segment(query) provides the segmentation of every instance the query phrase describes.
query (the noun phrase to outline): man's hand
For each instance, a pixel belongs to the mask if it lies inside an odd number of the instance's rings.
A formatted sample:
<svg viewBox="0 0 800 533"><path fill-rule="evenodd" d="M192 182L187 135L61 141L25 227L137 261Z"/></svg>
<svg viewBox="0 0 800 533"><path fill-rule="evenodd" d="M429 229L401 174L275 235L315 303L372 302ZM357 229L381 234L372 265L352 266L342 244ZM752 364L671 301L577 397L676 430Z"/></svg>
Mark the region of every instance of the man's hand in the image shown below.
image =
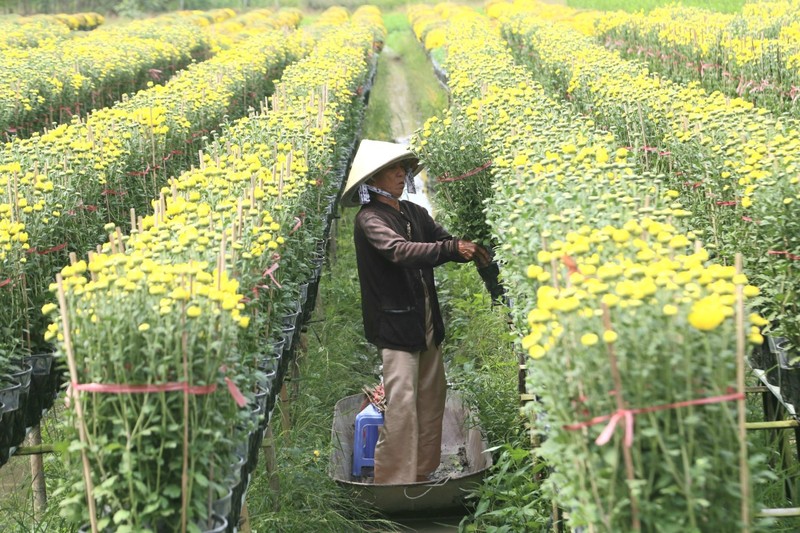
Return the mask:
<svg viewBox="0 0 800 533"><path fill-rule="evenodd" d="M488 265L491 261L491 257L486 249L479 245L467 240L458 240L458 252L461 257L467 260L475 262L478 268L482 268Z"/></svg>

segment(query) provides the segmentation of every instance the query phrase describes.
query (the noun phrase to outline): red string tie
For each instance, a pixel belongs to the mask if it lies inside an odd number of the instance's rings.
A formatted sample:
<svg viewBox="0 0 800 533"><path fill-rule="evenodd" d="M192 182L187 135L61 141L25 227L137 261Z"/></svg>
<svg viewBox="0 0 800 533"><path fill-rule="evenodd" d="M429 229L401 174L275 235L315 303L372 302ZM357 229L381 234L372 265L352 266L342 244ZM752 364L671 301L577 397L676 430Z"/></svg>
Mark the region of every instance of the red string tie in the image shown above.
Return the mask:
<svg viewBox="0 0 800 533"><path fill-rule="evenodd" d="M263 272L262 277L266 277L268 276L271 280L278 288L283 288L274 276L274 272L276 271L280 264L276 261L267 269ZM262 285L261 288L269 288Z"/></svg>
<svg viewBox="0 0 800 533"><path fill-rule="evenodd" d="M34 247L27 250L26 251L27 254L45 255L58 252L66 248L68 244L65 242L47 249L43 250L39 250Z"/></svg>
<svg viewBox="0 0 800 533"><path fill-rule="evenodd" d="M294 226L290 231L289 233L292 234L296 232L302 225L303 223L303 219L305 216L305 214L302 214L301 217L293 217L296 222Z"/></svg>
<svg viewBox="0 0 800 533"><path fill-rule="evenodd" d="M96 383L80 384L73 382L71 385L73 390L96 393L127 394L154 393L180 391L194 395L201 395L210 394L216 391L217 387L216 383L200 386L194 386L184 382L170 382L158 384L102 384Z"/></svg>
<svg viewBox="0 0 800 533"><path fill-rule="evenodd" d="M449 177L449 173L446 172L443 176L437 178L437 181L442 182L449 182L458 181L473 176L490 167L494 162L490 160L484 164L469 171L459 176L453 177Z"/></svg>
<svg viewBox="0 0 800 533"><path fill-rule="evenodd" d="M225 381L227 385L229 392L236 403L240 408L244 407L247 403L247 400L241 392L237 385L228 377L225 377Z"/></svg>
<svg viewBox="0 0 800 533"><path fill-rule="evenodd" d="M587 421L564 425L563 429L573 431L593 426L608 421L605 427L595 441L598 446L603 446L609 442L621 420L625 419L625 429L624 446L632 447L634 434L634 418L636 414L640 414L691 406L712 404L745 399L744 393L732 393L729 394L659 405L650 407L630 409L619 409L610 415L606 415L595 417Z"/></svg>
<svg viewBox="0 0 800 533"><path fill-rule="evenodd" d="M766 253L769 255L785 255L788 259L793 260L800 260L800 255L796 255L791 253L787 251L777 251L771 250Z"/></svg>

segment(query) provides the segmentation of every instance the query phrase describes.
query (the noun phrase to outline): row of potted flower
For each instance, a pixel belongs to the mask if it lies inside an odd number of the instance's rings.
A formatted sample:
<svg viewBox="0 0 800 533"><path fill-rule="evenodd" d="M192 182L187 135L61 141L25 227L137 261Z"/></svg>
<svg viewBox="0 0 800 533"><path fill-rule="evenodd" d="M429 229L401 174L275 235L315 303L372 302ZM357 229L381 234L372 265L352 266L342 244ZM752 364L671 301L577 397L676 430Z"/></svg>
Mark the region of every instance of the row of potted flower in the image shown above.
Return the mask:
<svg viewBox="0 0 800 533"><path fill-rule="evenodd" d="M0 242L4 245L0 255L0 296L4 328L0 337L0 352L4 357L21 352L34 353L47 349L42 337L44 326L38 309L48 300L47 287L58 264L64 264L69 252L91 249L102 240L104 223L123 224L130 219L130 208L142 213L170 175L189 166L204 136L226 118L240 117L272 91L274 78L290 62L307 54L315 38L309 31L286 37L283 30L273 30L251 39L206 61L190 67L164 85L146 89L110 108L94 111L84 122L76 120L44 134L9 143L0 155Z"/></svg>
<svg viewBox="0 0 800 533"><path fill-rule="evenodd" d="M304 296L318 277L326 232L361 115L363 90L375 68L374 39L384 30L376 8L360 8L350 18L344 10L335 7L310 27L319 37L314 51L285 70L268 110L225 126L218 137L204 145L199 167L179 175L153 202L153 213L138 219L129 234L108 225L109 241L83 261L74 257L52 289L59 295L60 305L50 304L43 311L56 314L48 333L70 362L72 440L69 459L86 466L63 484L63 515L100 531L221 531L228 527L219 514L237 514L253 462L257 457L259 440L291 351L293 330L301 325Z"/></svg>
<svg viewBox="0 0 800 533"><path fill-rule="evenodd" d="M162 16L99 29L80 39L67 39L34 48L7 50L0 61L0 129L6 138L19 136L25 137L48 126L68 120L70 116L84 114L93 109L113 104L122 94L135 92L149 81L164 81L194 60L205 60L211 55L212 38L208 27L198 23L205 18L195 15L184 17Z"/></svg>
<svg viewBox="0 0 800 533"><path fill-rule="evenodd" d="M283 30L275 30L254 38L208 61L194 65L162 87L157 86L140 93L114 107L96 111L83 123L76 121L51 132L7 144L0 167L0 294L2 321L0 332L0 375L17 374L21 365L14 361L30 357L47 360L51 347L45 336L47 321L39 309L53 298L47 287L71 251L92 249L103 240L103 226L110 221L122 225L130 220L130 208L142 214L149 206L149 200L165 184L167 175L186 168L206 129L213 128L227 116L241 116L246 110L236 99L255 103L272 89L272 76L281 72L287 63L309 52L315 37L311 31L287 39ZM0 438L0 460L21 442L32 419L25 414L28 379L37 382L28 366L22 363L24 375L4 381L1 403L5 405L8 434ZM47 408L52 389L45 388L40 403ZM42 411L33 414L37 421Z"/></svg>
<svg viewBox="0 0 800 533"><path fill-rule="evenodd" d="M800 124L796 119L774 115L741 99L729 99L717 92L709 94L694 84L683 85L649 75L643 66L626 60L562 26L555 26L525 14L504 24L504 34L522 61L526 61L544 84L567 92L573 105L624 140L626 147L635 151L643 166L663 175L674 199L693 214L686 220L721 262L733 265L734 253L744 253L746 271L764 293L756 303L770 324L765 330L771 335L786 338L789 352L800 346L800 285L796 274L800 249L800 181L797 176L797 148L800 144Z"/></svg>
<svg viewBox="0 0 800 533"><path fill-rule="evenodd" d="M758 464L757 458L735 460L744 448L736 409L743 413L743 392L737 382L746 342L763 342L758 328L766 322L758 314L743 315L743 299L759 293L736 268L713 261L687 223L688 210L675 203L666 180L641 165L622 138L598 127L595 121L548 97L529 70L520 67L487 18L463 10L446 19L425 7L420 15L437 21L427 26L444 31L445 62L451 90L451 109L429 122L413 143L427 164L434 167L462 139L465 152L473 151L491 173L490 188L483 190L484 213L493 236L522 349L529 355L528 388L538 399L526 405L534 437L541 445L534 451L553 468L543 486L546 494L564 509L569 526L605 531L702 528L704 523L735 531L754 522L749 479L740 475ZM451 185L468 181L479 175L470 171L444 177L436 185L438 197L448 199ZM760 480L761 468L754 468L754 477Z"/></svg>
<svg viewBox="0 0 800 533"><path fill-rule="evenodd" d="M69 14L42 15L14 18L8 18L0 22L0 49L5 51L10 49L34 47L71 37L73 30L91 30L103 24L105 20L102 15L91 12Z"/></svg>
<svg viewBox="0 0 800 533"><path fill-rule="evenodd" d="M730 96L740 96L775 112L791 111L795 109L800 83L800 11L796 3L787 1L747 4L736 14L720 13L698 8L675 5L655 9L647 13L599 12L585 13L563 6L545 6L531 0L529 8L543 18L568 21L571 25L603 42L607 48L618 50L624 57L640 59L653 69L676 81L685 82L697 80L709 91L719 90Z"/></svg>

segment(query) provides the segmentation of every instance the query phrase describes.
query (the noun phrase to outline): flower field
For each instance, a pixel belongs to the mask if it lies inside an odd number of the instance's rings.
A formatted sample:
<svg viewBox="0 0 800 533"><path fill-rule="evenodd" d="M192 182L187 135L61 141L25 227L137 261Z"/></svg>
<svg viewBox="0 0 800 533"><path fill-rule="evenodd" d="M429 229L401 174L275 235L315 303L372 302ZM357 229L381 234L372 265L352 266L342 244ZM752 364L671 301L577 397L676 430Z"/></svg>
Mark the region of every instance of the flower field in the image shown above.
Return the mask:
<svg viewBox="0 0 800 533"><path fill-rule="evenodd" d="M795 108L800 84L800 4L794 0L749 4L730 14L677 5L635 13L590 11L526 0L489 0L483 9L451 3L405 7L407 42L424 50L449 97L447 108L428 118L409 140L425 167L438 221L451 232L490 247L502 288L480 270L517 352L526 442L516 464L527 464L523 511L463 531L768 531L775 526L765 486L776 479L775 459L755 450L746 395L760 377L800 410L800 281L797 274L800 257L800 127ZM278 397L306 342L300 334L315 305L344 177L360 137L378 63L391 19L373 5L352 9L331 7L309 19L298 9L184 11L111 24L95 13L0 20L0 124L6 140L0 150L0 466L9 460L59 390L66 405L59 451L65 472L53 482L60 515L70 527L93 531L233 531ZM63 371L45 384L37 366L47 357ZM331 361L349 371L368 360ZM472 515L492 515L482 499ZM491 488L499 502L512 492ZM324 391L307 392L318 403Z"/></svg>
<svg viewBox="0 0 800 533"><path fill-rule="evenodd" d="M104 17L96 13L76 13L74 14L44 15L6 19L0 22L0 50L6 51L10 49L36 47L55 42L74 36L73 31L80 30L85 31L92 30L104 23Z"/></svg>
<svg viewBox="0 0 800 533"><path fill-rule="evenodd" d="M797 121L790 117L777 117L743 99L728 99L718 92L709 94L695 84L682 85L663 78L653 77L639 64L620 59L618 55L573 34L563 33L534 17L522 15L504 25L505 34L546 86L567 95L570 102L581 112L587 112L602 126L621 138L627 148L640 154L641 164L653 172L664 174L672 199L690 212L686 216L694 233L727 264L732 264L735 253L743 253L747 271L766 295L758 303L763 314L771 323L768 331L774 335L787 338L791 346L800 346L800 310L796 306L800 290L795 270L800 245L798 228L800 191L794 154L800 133Z"/></svg>
<svg viewBox="0 0 800 533"><path fill-rule="evenodd" d="M92 522L93 528L136 531L155 527L171 530L198 530L214 523L208 502L225 496L232 486L246 487L247 470L236 471L241 479L227 480L238 453L257 458L256 427L263 429L280 381L282 353L291 354L293 333L319 265L330 213L343 174L342 159L351 148L361 108L357 100L370 79L374 45L382 39L382 25L377 10L364 8L351 16L339 8L330 10L295 38L281 39L293 47L279 55L274 36L253 36L233 50L248 51L248 64L267 63L291 54L295 62L287 67L265 109L224 127L214 142L201 147L200 166L143 192L152 194L152 214L105 226L109 240L82 260L73 255L51 288L61 304L46 303L41 311L56 314L43 338L56 340L69 362L75 433L76 478L62 487L64 514L79 523ZM217 70L217 91L224 72Z"/></svg>
<svg viewBox="0 0 800 533"><path fill-rule="evenodd" d="M743 357L763 342L762 329L789 337L796 331L797 313L783 306L795 300L791 270L797 249L794 208L798 191L790 146L797 131L791 119L778 120L749 103L655 78L577 33L538 18L538 4L497 4L487 11L502 22L497 28L470 9L444 5L416 10L410 15L419 40L445 56L442 66L450 86L451 106L443 115L429 119L413 144L437 177L436 194L451 213L464 217L483 211L521 337L521 346L530 356L528 389L541 400L527 405L535 438L543 441L536 454L554 468L546 483L573 526L594 525L609 531L652 529L668 523L681 530L703 530L706 523L727 530L756 527L749 469L757 481L764 471L756 458L747 458L743 429ZM767 253L788 247L789 253Z"/></svg>
<svg viewBox="0 0 800 533"><path fill-rule="evenodd" d="M178 70L184 68L193 60L207 59L212 53L212 39L208 20L214 21L214 13L179 16L167 15L96 30L80 37L57 40L31 48L22 48L4 51L0 65L0 96L3 106L0 110L0 126L6 137L27 136L55 122L63 122L73 115L110 105L123 94L137 91L147 83L167 79ZM218 13L217 18L231 13Z"/></svg>
<svg viewBox="0 0 800 533"><path fill-rule="evenodd" d="M677 5L654 9L647 14L639 13L580 11L565 7L531 3L527 6L543 19L562 21L579 31L600 41L608 48L618 50L623 57L640 59L652 69L675 81L686 82L697 80L710 92L718 90L732 97L744 97L759 106L778 112L795 112L800 89L800 4L788 0L784 1L745 4L738 13L724 13Z"/></svg>
<svg viewBox="0 0 800 533"><path fill-rule="evenodd" d="M311 31L303 31L286 38L282 28L264 32L206 61L193 65L165 84L142 90L112 107L99 109L88 116L85 121L75 120L45 133L8 143L0 155L0 178L3 188L0 226L6 246L0 259L6 282L1 295L5 317L0 352L6 355L20 348L32 354L42 349L42 332L39 308L48 300L47 289L54 271L65 262L69 252L90 250L100 243L107 223L129 224L132 209L143 214L165 184L169 175L187 167L195 157L203 137L225 119L242 116L272 91L273 79L290 62L309 53L315 38Z"/></svg>

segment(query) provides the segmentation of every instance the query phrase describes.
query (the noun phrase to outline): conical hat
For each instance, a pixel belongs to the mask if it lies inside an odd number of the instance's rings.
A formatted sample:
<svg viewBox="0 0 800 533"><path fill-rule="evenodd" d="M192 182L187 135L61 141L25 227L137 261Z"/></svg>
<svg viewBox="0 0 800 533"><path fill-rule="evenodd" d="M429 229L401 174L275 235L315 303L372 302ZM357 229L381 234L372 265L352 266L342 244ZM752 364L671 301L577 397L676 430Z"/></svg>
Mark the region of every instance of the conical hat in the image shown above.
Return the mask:
<svg viewBox="0 0 800 533"><path fill-rule="evenodd" d="M355 207L359 205L358 187L383 169L403 160L412 160L416 166L412 172L412 176L420 172L422 168L417 157L403 145L387 142L363 139L359 146L352 164L341 200L341 205L345 207Z"/></svg>

